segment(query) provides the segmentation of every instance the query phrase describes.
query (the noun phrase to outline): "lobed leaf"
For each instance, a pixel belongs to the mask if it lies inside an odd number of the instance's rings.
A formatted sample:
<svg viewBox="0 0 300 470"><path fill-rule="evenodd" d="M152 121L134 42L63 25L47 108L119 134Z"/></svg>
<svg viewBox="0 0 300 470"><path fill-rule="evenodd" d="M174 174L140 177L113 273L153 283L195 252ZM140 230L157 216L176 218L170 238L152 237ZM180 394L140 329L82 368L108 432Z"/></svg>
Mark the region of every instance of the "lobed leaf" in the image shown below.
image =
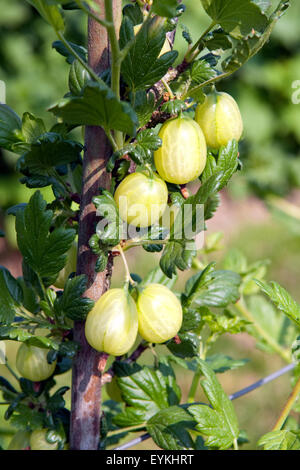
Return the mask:
<svg viewBox="0 0 300 470"><path fill-rule="evenodd" d="M87 284L87 280L85 275L81 275L67 280L65 285L63 293L60 297L57 297L54 303L54 308L58 316L62 318L65 316L73 320L77 321L81 321L85 319L87 315L94 305L94 301L88 298L82 296L86 289Z"/></svg>
<svg viewBox="0 0 300 470"><path fill-rule="evenodd" d="M114 423L123 426L140 424L148 420L160 410L179 403L181 395L180 389L176 383L175 375L172 368L165 358L161 358L157 369L152 368L136 364L128 364L124 362L119 362L115 363L115 372L117 376L117 382L123 398L127 405L125 411L114 418Z"/></svg>
<svg viewBox="0 0 300 470"><path fill-rule="evenodd" d="M164 76L177 57L178 53L174 51L168 52L158 57L165 41L166 34L163 28L155 34L151 34L150 25L148 22L144 24L134 39L134 31L133 24L128 17L124 17L120 31L120 46L122 50L130 41L133 41L132 46L123 61L121 70L123 78L134 94L139 90L147 90Z"/></svg>
<svg viewBox="0 0 300 470"><path fill-rule="evenodd" d="M63 18L60 12L58 7L55 5L50 5L44 0L27 0L30 4L36 8L36 9L40 14L55 30L56 31L64 31L65 26Z"/></svg>
<svg viewBox="0 0 300 470"><path fill-rule="evenodd" d="M16 228L18 245L25 262L42 278L50 278L57 275L60 270L64 267L68 252L75 237L75 231L72 229L66 229L62 227L57 228L50 232L53 216L53 212L46 209L47 204L39 191L36 191L25 208L18 210L16 216Z"/></svg>
<svg viewBox="0 0 300 470"><path fill-rule="evenodd" d="M191 307L195 306L200 307L216 307L221 308L237 301L240 296L239 291L239 287L241 283L241 278L238 274L231 271L219 270L214 269L215 264L212 263L203 270L189 279L186 285L186 296L185 303Z"/></svg>
<svg viewBox="0 0 300 470"><path fill-rule="evenodd" d="M266 27L267 23L267 18L263 13L259 6L250 0L201 0L203 6L205 10L215 23L220 25L225 31L229 33L235 38L240 38L250 33L253 29L260 31Z"/></svg>
<svg viewBox="0 0 300 470"><path fill-rule="evenodd" d="M264 282L256 280L256 282L261 289L270 299L276 306L280 310L299 326L300 324L300 306L291 296L286 290L277 283L273 281L268 284Z"/></svg>
<svg viewBox="0 0 300 470"><path fill-rule="evenodd" d="M21 120L17 114L6 104L0 103L0 147L4 148L8 150L12 150L13 145L21 141L21 132L22 124Z"/></svg>
<svg viewBox="0 0 300 470"><path fill-rule="evenodd" d="M258 445L263 447L265 451L266 450L273 450L271 451L280 450L300 450L300 441L299 436L295 433L291 431L287 430L277 430L268 433L261 437L259 441L258 440Z"/></svg>
<svg viewBox="0 0 300 470"><path fill-rule="evenodd" d="M73 96L62 100L55 106L49 109L52 113L63 119L67 123L77 125L83 125L100 126L107 130L113 129L121 131L131 136L135 134L136 128L138 125L138 120L136 114L129 103L120 101L107 85L89 81L83 88L79 96Z"/></svg>
<svg viewBox="0 0 300 470"><path fill-rule="evenodd" d="M201 434L207 437L205 445L213 448L217 448L223 450L230 448L234 440L238 440L239 432L238 421L232 403L223 390L214 373L210 367L202 360L198 358L199 367L205 379L201 381L202 388L210 403L211 407L202 404L189 406L189 411L192 415L197 423L196 428Z"/></svg>
<svg viewBox="0 0 300 470"><path fill-rule="evenodd" d="M186 410L179 406L173 406L160 411L151 418L147 423L147 430L156 444L162 449L169 450L181 450L190 449L195 446L188 430L194 430L195 422Z"/></svg>

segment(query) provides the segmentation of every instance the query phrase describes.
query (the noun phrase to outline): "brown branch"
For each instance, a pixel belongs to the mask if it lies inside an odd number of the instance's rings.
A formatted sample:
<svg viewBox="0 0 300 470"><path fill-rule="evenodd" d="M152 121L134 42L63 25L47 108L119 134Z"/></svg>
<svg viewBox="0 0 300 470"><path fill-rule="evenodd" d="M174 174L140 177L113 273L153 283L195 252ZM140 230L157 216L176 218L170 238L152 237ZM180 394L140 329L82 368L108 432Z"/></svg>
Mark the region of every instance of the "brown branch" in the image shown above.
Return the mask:
<svg viewBox="0 0 300 470"><path fill-rule="evenodd" d="M106 171L106 164L111 154L111 148L102 129L98 127L87 127L85 135L85 150L83 165L83 187L82 191L79 224L77 274L86 274L88 281L88 286L85 295L96 301L109 288L112 271L112 256L110 256L107 269L102 273L95 273L95 264L98 257L91 252L89 246L89 239L94 233L97 221L96 210L91 200L99 191L99 187L110 188L110 176ZM70 441L70 448L76 450L98 450L99 441L101 408L101 377L106 366L107 354L99 353L89 346L85 339L84 328L84 322L76 322L74 326L74 340L78 342L81 347L74 361L72 376L72 395ZM106 29L93 20L89 18L88 29L88 44L89 64L98 74L109 67L109 44ZM113 0L113 5L115 17L115 21L119 23L121 11L121 0ZM104 11L104 0L95 0L103 13Z"/></svg>
<svg viewBox="0 0 300 470"><path fill-rule="evenodd" d="M169 83L175 80L185 71L192 65L185 60L182 60L184 61L175 68L171 67L163 78L165 82ZM163 94L165 90L163 82L161 80L155 84L151 89L154 93L157 101L160 99Z"/></svg>

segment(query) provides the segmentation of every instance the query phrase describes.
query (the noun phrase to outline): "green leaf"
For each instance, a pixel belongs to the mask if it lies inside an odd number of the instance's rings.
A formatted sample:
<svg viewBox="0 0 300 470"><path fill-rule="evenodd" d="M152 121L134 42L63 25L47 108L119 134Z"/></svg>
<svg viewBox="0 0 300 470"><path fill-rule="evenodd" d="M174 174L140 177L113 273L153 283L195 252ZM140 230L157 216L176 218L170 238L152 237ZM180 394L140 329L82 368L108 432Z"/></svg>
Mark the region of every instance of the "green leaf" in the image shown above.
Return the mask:
<svg viewBox="0 0 300 470"><path fill-rule="evenodd" d="M227 50L232 48L232 42L230 36L224 32L225 31L221 29L217 29L212 32L212 33L208 35L208 39L206 40L205 41L205 47L207 47L210 51Z"/></svg>
<svg viewBox="0 0 300 470"><path fill-rule="evenodd" d="M183 271L190 268L192 264L192 261L196 253L195 246L193 242L189 241L169 241L165 246L162 256L160 260L160 267L164 274L172 280L173 275L176 275L176 268L181 269L179 270Z"/></svg>
<svg viewBox="0 0 300 470"><path fill-rule="evenodd" d="M218 172L202 184L196 194L185 200L181 205L170 232L170 241L177 241L177 245L183 244L182 241L186 239L192 239L199 233L205 229L204 219L205 221L205 210L207 209L210 199L216 194L224 180L224 172ZM200 207L204 205L204 208Z"/></svg>
<svg viewBox="0 0 300 470"><path fill-rule="evenodd" d="M276 310L270 302L265 298L259 295L252 295L246 301L248 311L249 310L257 325L264 331L278 344L289 347L292 340L291 336L294 332L293 326L286 317ZM251 324L246 328L249 333L260 341L259 346L268 352L274 352L271 346L263 341L261 336Z"/></svg>
<svg viewBox="0 0 300 470"><path fill-rule="evenodd" d="M215 313L211 311L203 316L203 320L210 329L213 335L221 335L226 333L233 334L237 334L246 331L249 322L241 318L230 311L226 309L222 314L218 313Z"/></svg>
<svg viewBox="0 0 300 470"><path fill-rule="evenodd" d="M2 275L3 280L5 283L10 295L15 302L17 304L21 304L23 300L23 292L21 287L18 282L11 274L8 269L0 265L0 272Z"/></svg>
<svg viewBox="0 0 300 470"><path fill-rule="evenodd" d="M17 428L22 430L30 428L32 430L38 429L42 429L45 425L44 421L45 417L45 414L40 412L36 408L32 409L27 405L20 403L13 412L13 413L10 419L10 424Z"/></svg>
<svg viewBox="0 0 300 470"><path fill-rule="evenodd" d="M203 361L198 359L200 369L205 378L200 382L204 392L208 399L211 406L203 405L193 405L189 407L189 411L192 415L197 423L196 428L202 435L207 437L205 445L213 448L217 448L223 450L230 448L234 440L238 439L239 433L238 421L232 403L226 395L211 368Z"/></svg>
<svg viewBox="0 0 300 470"><path fill-rule="evenodd" d="M95 271L98 272L104 272L107 266L108 260L108 253L106 250L102 250L98 256L95 266Z"/></svg>
<svg viewBox="0 0 300 470"><path fill-rule="evenodd" d="M69 51L62 42L62 41L57 40L52 43L52 47L60 54L66 58L66 62L70 64L72 64L76 59L73 54ZM87 58L87 49L82 46L73 43L69 41L68 42L72 49L84 60L88 59Z"/></svg>
<svg viewBox="0 0 300 470"><path fill-rule="evenodd" d="M258 445L263 447L265 451L266 450L300 450L300 441L299 437L296 433L286 430L277 430L268 433L261 437L259 441L258 440Z"/></svg>
<svg viewBox="0 0 300 470"><path fill-rule="evenodd" d="M69 124L99 126L107 130L112 129L118 130L124 132L129 135L133 136L139 123L136 115L129 103L120 101L117 98L110 88L104 84L92 82L87 82L81 92L81 96L73 96L62 100L55 106L49 110Z"/></svg>
<svg viewBox="0 0 300 470"><path fill-rule="evenodd" d="M137 3L133 4L127 4L123 9L123 15L128 17L130 19L134 26L142 23L144 20L143 14L140 7Z"/></svg>
<svg viewBox="0 0 300 470"><path fill-rule="evenodd" d="M160 138L155 133L152 129L145 129L138 133L137 137L135 142L126 145L122 148L116 151L111 157L108 162L107 167L107 171L111 171L114 169L116 161L120 159L126 155L130 157L137 165L143 166L147 164L152 164L153 152L161 146L162 142Z"/></svg>
<svg viewBox="0 0 300 470"><path fill-rule="evenodd" d="M119 362L115 363L115 372L118 378L117 382L127 406L124 412L114 418L114 423L119 425L130 422L133 418L133 425L144 423L160 410L179 403L181 395L180 389L176 383L175 375L172 368L165 358L161 357L158 368L154 369L146 366L142 367L137 364L127 364L124 362Z"/></svg>
<svg viewBox="0 0 300 470"><path fill-rule="evenodd" d="M0 146L8 150L12 150L12 145L21 141L21 129L22 125L21 120L17 114L8 106L5 104L0 103Z"/></svg>
<svg viewBox="0 0 300 470"><path fill-rule="evenodd" d="M57 297L54 303L54 308L57 315L59 317L63 320L64 316L76 321L83 321L86 317L89 312L94 306L94 301L88 298L82 296L86 289L87 284L87 280L85 275L81 275L67 280L63 293L60 297Z"/></svg>
<svg viewBox="0 0 300 470"><path fill-rule="evenodd" d="M241 367L248 363L249 361L250 360L246 359L235 360L230 357L223 354L215 354L206 358L206 361L210 368L216 373L223 373L229 370L233 370L237 368Z"/></svg>
<svg viewBox="0 0 300 470"><path fill-rule="evenodd" d="M231 140L227 145L220 148L218 156L216 161L213 155L209 153L206 166L201 176L201 181L204 183L215 174L222 172L223 174L222 180L220 183L219 191L220 190L225 187L232 176L236 171L238 167L238 144L235 140Z"/></svg>
<svg viewBox="0 0 300 470"><path fill-rule="evenodd" d="M199 332L203 325L203 323L202 316L209 310L204 307L201 307L197 309L184 308L183 313L183 320L182 325L179 333L193 331Z"/></svg>
<svg viewBox="0 0 300 470"><path fill-rule="evenodd" d="M64 400L63 396L69 389L68 385L64 387L62 387L59 389L48 399L47 404L48 409L54 412L58 411L59 409L64 408L65 404L65 400Z"/></svg>
<svg viewBox="0 0 300 470"><path fill-rule="evenodd" d="M41 135L42 134L46 133L46 129L43 120L39 118L37 118L32 114L28 112L27 112L23 114L22 119L22 134L26 143L32 143L36 141Z"/></svg>
<svg viewBox="0 0 300 470"><path fill-rule="evenodd" d="M262 12L258 5L256 5L250 0L201 0L203 6L205 10L215 23L221 25L222 28L236 38L240 38L250 33L254 29L257 31L261 31L266 27L267 21L267 17Z"/></svg>
<svg viewBox="0 0 300 470"><path fill-rule="evenodd" d="M147 424L147 430L156 444L162 449L169 450L181 450L193 448L193 442L189 433L188 430L194 430L195 422L187 411L179 406L173 406L160 411L149 420Z"/></svg>
<svg viewBox="0 0 300 470"><path fill-rule="evenodd" d="M103 190L101 195L93 197L93 202L97 209L97 215L103 218L101 222L103 225L98 224L97 227L96 237L98 237L103 245L107 246L108 245L113 246L117 245L122 235L122 229L123 223L119 215L118 208L112 195L109 191ZM90 243L95 244L96 240L97 241L95 237L92 237ZM100 255L103 248L98 245L100 252L95 252ZM97 249L97 244L95 246Z"/></svg>
<svg viewBox="0 0 300 470"><path fill-rule="evenodd" d="M139 90L145 90L149 88L164 76L179 54L175 51L168 52L158 57L165 41L166 34L163 28L154 34L151 31L151 23L146 22L136 36L132 46L125 58L122 64L121 72L124 79L134 93ZM128 17L124 17L120 31L120 45L121 49L125 47L128 42L133 40L134 36L133 24Z"/></svg>
<svg viewBox="0 0 300 470"><path fill-rule="evenodd" d="M156 134L155 133L153 129L145 129L138 133L137 137L137 141L139 145L145 149L147 149L153 151L157 150L162 144L162 139Z"/></svg>
<svg viewBox="0 0 300 470"><path fill-rule="evenodd" d="M217 75L216 71L211 65L208 61L201 59L194 62L193 61L192 67L190 72L190 76L192 80L193 84L197 84L198 85L216 76Z"/></svg>
<svg viewBox="0 0 300 470"><path fill-rule="evenodd" d="M234 248L234 249L229 250L224 259L223 263L223 267L227 270L235 271L240 274L242 278L242 282L240 290L244 295L251 295L255 294L259 292L259 286L255 283L255 279L259 280L263 280L267 272L267 268L270 262L269 260L262 260L255 263L248 264L247 260L243 253L239 249Z"/></svg>
<svg viewBox="0 0 300 470"><path fill-rule="evenodd" d="M253 3L257 4L262 11L265 12L270 8L271 4L271 0L252 0Z"/></svg>
<svg viewBox="0 0 300 470"><path fill-rule="evenodd" d="M179 76L179 78L175 84L176 91L176 95L184 99L188 97L193 98L195 101L200 103L204 101L205 97L201 84L217 76L218 73L211 61L206 57L193 62L192 67Z"/></svg>
<svg viewBox="0 0 300 470"><path fill-rule="evenodd" d="M215 354L206 358L205 362L206 361L209 366L216 374L220 373L224 373L229 370L233 370L237 368L241 367L248 363L248 359L235 360L230 357L223 354ZM169 356L169 360L174 362L185 369L195 372L199 371L197 359L188 360L184 360L178 357L174 356Z"/></svg>
<svg viewBox="0 0 300 470"><path fill-rule="evenodd" d="M35 335L24 329L11 326L0 326L0 338L3 340L13 340L19 342L25 342L33 346L46 349L52 349L58 351L59 349L59 344L56 340L42 336Z"/></svg>
<svg viewBox="0 0 300 470"><path fill-rule="evenodd" d="M180 342L175 342L174 340L170 341L167 345L168 349L176 356L180 358L190 358L197 357L199 353L200 342L198 334L193 332L179 332L178 337Z"/></svg>
<svg viewBox="0 0 300 470"><path fill-rule="evenodd" d="M186 305L193 307L193 306L216 307L221 308L237 301L240 296L239 291L239 287L241 283L241 278L238 274L231 271L219 270L214 269L216 263L211 263L202 271L190 278L186 286Z"/></svg>
<svg viewBox="0 0 300 470"><path fill-rule="evenodd" d="M223 262L223 265L226 270L229 270L234 271L240 274L243 274L247 272L248 266L247 259L243 253L238 249L236 248L232 248L226 255Z"/></svg>
<svg viewBox="0 0 300 470"><path fill-rule="evenodd" d="M53 212L46 209L47 204L38 190L36 191L25 208L18 211L16 217L16 228L18 245L25 262L41 277L46 278L50 278L57 275L60 270L64 267L67 257L67 253L70 248L75 237L75 231L72 229L66 229L62 227L57 228L50 232L53 216Z"/></svg>
<svg viewBox="0 0 300 470"><path fill-rule="evenodd" d="M1 267L0 272L0 322L7 323L7 324L11 323L14 319L15 313L16 302L12 294L17 294L17 290L15 287L15 283L11 280L13 279L9 272L4 268Z"/></svg>
<svg viewBox="0 0 300 470"><path fill-rule="evenodd" d="M23 155L20 160L19 169L27 174L28 170L31 175L48 176L54 167L78 161L80 158L80 154L82 150L82 145L76 142L69 140L65 140L60 134L52 133L46 133L39 138L37 142L33 143L30 150Z"/></svg>
<svg viewBox="0 0 300 470"><path fill-rule="evenodd" d="M271 16L269 17L264 29L262 32L253 31L249 32L247 36L239 41L235 46L231 54L222 64L223 70L226 72L233 72L238 69L259 51L266 43L269 39L272 32L277 22L290 5L289 0L281 0L277 8Z"/></svg>
<svg viewBox="0 0 300 470"><path fill-rule="evenodd" d="M275 282L271 282L268 284L257 280L256 282L264 293L266 294L279 310L280 310L299 326L300 326L300 306L291 296L285 289Z"/></svg>
<svg viewBox="0 0 300 470"><path fill-rule="evenodd" d="M161 111L167 113L171 115L176 115L178 114L186 108L186 107L185 103L181 100L175 99L176 100L171 100L164 103L161 107Z"/></svg>
<svg viewBox="0 0 300 470"><path fill-rule="evenodd" d="M159 16L171 18L175 17L177 15L177 11L178 1L176 0L154 0L153 3L152 9L154 13L155 13Z"/></svg>
<svg viewBox="0 0 300 470"><path fill-rule="evenodd" d="M57 31L64 31L65 26L63 18L60 12L58 7L54 5L48 5L46 1L44 0L27 0L31 5L35 7L42 17Z"/></svg>
<svg viewBox="0 0 300 470"><path fill-rule="evenodd" d="M139 122L139 127L142 127L146 125L150 119L155 108L155 94L151 91L147 93L143 90L139 90L135 95L134 107L134 111L136 112Z"/></svg>
<svg viewBox="0 0 300 470"><path fill-rule="evenodd" d="M221 203L221 199L219 194L216 194L211 197L210 197L205 206L204 214L204 218L206 221L212 218L218 209Z"/></svg>

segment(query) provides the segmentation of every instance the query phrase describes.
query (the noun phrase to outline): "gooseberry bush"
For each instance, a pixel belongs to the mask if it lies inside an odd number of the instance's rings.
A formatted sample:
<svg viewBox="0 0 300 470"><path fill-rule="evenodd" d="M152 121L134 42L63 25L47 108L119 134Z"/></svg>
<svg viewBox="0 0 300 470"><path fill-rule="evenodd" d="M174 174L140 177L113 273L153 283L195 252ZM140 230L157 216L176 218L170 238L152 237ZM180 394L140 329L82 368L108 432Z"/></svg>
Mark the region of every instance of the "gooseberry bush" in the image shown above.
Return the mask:
<svg viewBox="0 0 300 470"><path fill-rule="evenodd" d="M300 308L287 291L275 282L266 283L267 260L251 264L237 249L227 253L220 267L207 259L220 249L221 234L207 234L203 247L199 245L199 236L220 206L219 193L242 166L238 146L244 129L238 105L231 95L215 90L218 83L239 69L260 50L269 39L273 28L288 7L290 1L280 0L274 10L268 0L199 0L199 5L211 20L208 29L193 39L183 19L188 3L175 0L137 0L124 4L119 0L27 0L52 27L57 38L52 45L70 66L67 91L64 97L49 109L54 121L48 128L42 119L27 111L20 117L5 103L0 104L0 146L19 155L16 169L22 176L20 182L35 190L29 202L12 207L7 211L15 216L18 247L23 258L22 277L16 278L3 266L0 271L0 339L20 342L15 367L7 365L18 385L0 377L5 418L18 429L8 449L111 449L137 431L146 430L161 449L237 449L247 440L240 429L233 405L215 375L243 366L246 361L209 352L221 335L246 332L256 338L258 346L268 352L280 355L285 362L297 364ZM273 430L261 438L259 445L266 449L300 449L298 426L288 426L286 420L299 392L298 369L295 364L293 398L283 410ZM142 279L129 269L125 253L138 247L153 254L159 264ZM72 10L78 10L88 18L87 46L67 41L64 31ZM187 400L182 400L182 392L176 380L174 368L194 373ZM124 263L124 282L118 288L110 288L114 259L118 255ZM56 387L57 377L72 368L71 407L66 406L64 396L69 386ZM191 270L183 292L175 290L178 272ZM181 35L185 51L183 59L173 47L175 36ZM53 199L46 202L39 189L48 186L52 187ZM209 403L197 403L195 397L200 384ZM143 354L149 350L152 365L143 365ZM111 399L103 402L100 392L104 386Z"/></svg>

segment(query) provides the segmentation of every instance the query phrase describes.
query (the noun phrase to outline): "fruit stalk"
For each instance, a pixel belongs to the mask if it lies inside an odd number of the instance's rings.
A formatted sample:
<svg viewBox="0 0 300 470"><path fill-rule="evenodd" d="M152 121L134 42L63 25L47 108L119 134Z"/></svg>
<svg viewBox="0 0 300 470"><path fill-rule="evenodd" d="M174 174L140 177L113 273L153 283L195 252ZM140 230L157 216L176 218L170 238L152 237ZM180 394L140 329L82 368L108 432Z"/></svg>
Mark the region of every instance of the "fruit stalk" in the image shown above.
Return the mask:
<svg viewBox="0 0 300 470"><path fill-rule="evenodd" d="M86 274L88 281L87 291L85 295L96 301L109 288L112 269L112 259L110 259L106 270L101 273L95 273L95 265L97 258L91 251L89 247L89 239L93 235L97 219L95 208L91 200L98 192L100 187L109 188L110 178L105 169L107 161L111 154L111 147L102 129L98 127L87 127L85 133L85 150L83 165L83 186L82 190L79 225L78 244L77 274ZM84 322L76 322L74 326L74 340L80 344L81 348L74 361L72 376L72 390L70 448L76 450L96 450L99 444L101 405L101 377L107 361L107 355L96 351L89 346L85 338L84 329ZM96 73L100 73L110 66L108 33L105 28L93 19L89 17L88 24L88 57L89 65ZM120 23L122 0L113 0L113 12L116 25ZM104 0L94 0L102 12L104 12Z"/></svg>

